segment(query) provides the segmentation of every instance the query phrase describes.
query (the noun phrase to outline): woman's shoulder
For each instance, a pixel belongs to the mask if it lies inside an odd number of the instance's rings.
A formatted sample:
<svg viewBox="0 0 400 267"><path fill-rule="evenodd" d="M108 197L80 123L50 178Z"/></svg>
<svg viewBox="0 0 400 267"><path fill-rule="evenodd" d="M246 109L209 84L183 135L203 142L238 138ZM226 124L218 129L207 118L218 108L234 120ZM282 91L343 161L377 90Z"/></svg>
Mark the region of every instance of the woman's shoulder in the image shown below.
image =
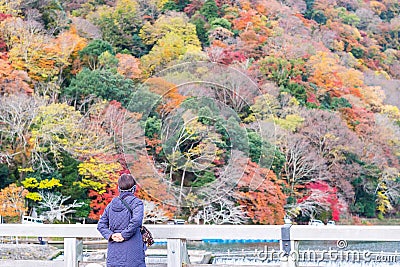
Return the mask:
<svg viewBox="0 0 400 267"><path fill-rule="evenodd" d="M140 199L133 195L132 196L128 196L126 199L131 203L137 205L143 205L143 201Z"/></svg>

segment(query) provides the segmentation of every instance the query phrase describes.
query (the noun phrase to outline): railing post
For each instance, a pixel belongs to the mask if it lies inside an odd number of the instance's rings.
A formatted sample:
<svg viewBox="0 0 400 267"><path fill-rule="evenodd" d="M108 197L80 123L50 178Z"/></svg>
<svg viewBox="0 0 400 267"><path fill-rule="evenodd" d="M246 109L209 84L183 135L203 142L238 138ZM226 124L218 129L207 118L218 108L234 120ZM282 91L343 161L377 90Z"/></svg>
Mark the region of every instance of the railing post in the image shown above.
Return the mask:
<svg viewBox="0 0 400 267"><path fill-rule="evenodd" d="M182 264L190 264L189 259L187 251L186 243L186 239L167 238L167 266L170 267L180 267L184 265Z"/></svg>
<svg viewBox="0 0 400 267"><path fill-rule="evenodd" d="M64 238L64 266L67 267L78 267L79 265L79 261L82 261L83 255L82 256L83 248L83 243L81 238Z"/></svg>
<svg viewBox="0 0 400 267"><path fill-rule="evenodd" d="M281 250L282 252L280 260L280 267L297 267L297 255L298 257L297 250L297 246L295 241L291 240L290 235L290 229L292 225L291 223L287 223L289 224L284 224L282 228L281 229ZM296 251L292 251L292 249L294 250Z"/></svg>

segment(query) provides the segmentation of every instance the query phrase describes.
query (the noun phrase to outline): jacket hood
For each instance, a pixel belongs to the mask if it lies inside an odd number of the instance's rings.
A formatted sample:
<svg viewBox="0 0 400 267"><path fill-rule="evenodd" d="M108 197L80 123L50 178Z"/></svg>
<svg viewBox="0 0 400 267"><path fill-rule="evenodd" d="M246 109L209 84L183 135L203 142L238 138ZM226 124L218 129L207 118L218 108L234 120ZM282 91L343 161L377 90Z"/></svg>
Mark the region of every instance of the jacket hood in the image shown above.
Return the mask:
<svg viewBox="0 0 400 267"><path fill-rule="evenodd" d="M112 210L116 212L120 212L124 210L127 210L126 206L123 203L119 197L122 197L120 198L124 198L125 201L129 206L134 198L134 196L129 192L122 192L120 195L120 196L113 199L112 202Z"/></svg>

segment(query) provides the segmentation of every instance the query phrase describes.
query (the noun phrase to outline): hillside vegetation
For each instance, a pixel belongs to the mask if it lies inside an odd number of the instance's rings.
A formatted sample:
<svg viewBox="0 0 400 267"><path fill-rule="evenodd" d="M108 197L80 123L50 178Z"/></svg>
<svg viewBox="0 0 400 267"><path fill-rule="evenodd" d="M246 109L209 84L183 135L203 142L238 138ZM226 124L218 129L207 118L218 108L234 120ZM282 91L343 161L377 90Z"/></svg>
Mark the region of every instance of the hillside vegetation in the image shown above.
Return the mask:
<svg viewBox="0 0 400 267"><path fill-rule="evenodd" d="M132 172L140 185L137 195L145 201L147 222L159 222L176 216L194 222L222 224L281 224L285 216L300 223L310 219L335 220L365 217L382 219L397 216L400 208L400 4L398 0L367 1L363 0L285 0L114 0L12 0L0 2L0 204L4 208L0 212L7 222L19 221L21 216L35 211L51 222L85 220L97 221L109 201L118 194L116 182L121 173Z"/></svg>

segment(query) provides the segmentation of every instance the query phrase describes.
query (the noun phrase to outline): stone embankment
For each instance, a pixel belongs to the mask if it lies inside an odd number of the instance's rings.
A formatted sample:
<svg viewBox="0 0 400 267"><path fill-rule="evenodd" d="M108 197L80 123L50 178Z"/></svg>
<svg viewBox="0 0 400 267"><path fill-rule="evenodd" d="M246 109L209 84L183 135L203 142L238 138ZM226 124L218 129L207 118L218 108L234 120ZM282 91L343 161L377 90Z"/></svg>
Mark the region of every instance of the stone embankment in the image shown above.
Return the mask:
<svg viewBox="0 0 400 267"><path fill-rule="evenodd" d="M0 244L0 259L19 260L49 260L53 258L59 254L60 250L54 246L48 245L26 244Z"/></svg>

